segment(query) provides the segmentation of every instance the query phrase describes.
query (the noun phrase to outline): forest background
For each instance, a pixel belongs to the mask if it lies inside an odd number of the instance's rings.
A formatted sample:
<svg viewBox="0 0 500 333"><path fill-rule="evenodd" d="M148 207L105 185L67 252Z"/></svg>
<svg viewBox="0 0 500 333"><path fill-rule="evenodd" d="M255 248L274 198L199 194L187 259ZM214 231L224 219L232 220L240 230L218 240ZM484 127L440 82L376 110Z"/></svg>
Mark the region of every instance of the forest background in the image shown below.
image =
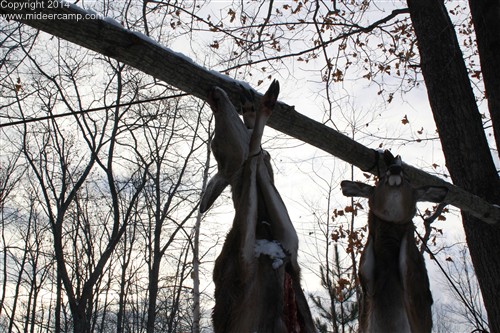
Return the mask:
<svg viewBox="0 0 500 333"><path fill-rule="evenodd" d="M208 147L213 128L211 112L202 99L195 98L155 78L114 59L112 48L99 54L32 28L37 22L24 18L6 20L7 13L24 12L2 1L0 74L1 166L1 258L0 327L7 332L189 332L209 332L212 297L211 268L232 220L232 207L228 196L204 217L196 212L200 196L215 167ZM24 13L52 10L85 13L91 21L131 30L139 40L170 48L177 56L210 69L213 76L224 75L263 92L274 78L282 84L281 100L299 112L372 149L391 149L409 164L453 183L492 203L498 202L498 121L498 58L492 45L498 45L498 3L478 0L470 9L467 2L408 1L247 1L80 1L76 5L45 0L38 8L25 7ZM304 283L320 332L356 332L359 291L355 270L366 235L366 202L342 197L338 186L343 178L375 182L375 177L325 152L268 128L264 145L273 158L277 186L283 196L301 240L300 258ZM498 228L450 206L444 209L423 203L414 222L429 248L424 247L435 303L435 332L500 331ZM76 21L69 39L85 35ZM57 28L64 21L46 20L43 24ZM161 59L146 58L142 61L161 64ZM189 81L186 86L202 86L204 82ZM428 229L423 220L435 220Z"/></svg>

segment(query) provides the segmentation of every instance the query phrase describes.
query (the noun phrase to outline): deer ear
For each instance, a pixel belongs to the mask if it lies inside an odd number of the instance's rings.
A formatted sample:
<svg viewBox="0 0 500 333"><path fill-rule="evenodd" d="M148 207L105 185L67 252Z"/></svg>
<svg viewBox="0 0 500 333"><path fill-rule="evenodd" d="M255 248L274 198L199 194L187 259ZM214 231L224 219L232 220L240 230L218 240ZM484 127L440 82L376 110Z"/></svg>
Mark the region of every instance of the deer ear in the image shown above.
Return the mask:
<svg viewBox="0 0 500 333"><path fill-rule="evenodd" d="M200 207L200 212L202 213L206 212L229 184L218 172L209 182L201 200Z"/></svg>
<svg viewBox="0 0 500 333"><path fill-rule="evenodd" d="M384 150L383 155L384 161L387 167L388 167L393 164L395 158L392 153L388 150Z"/></svg>
<svg viewBox="0 0 500 333"><path fill-rule="evenodd" d="M448 192L448 188L439 186L425 186L417 189L416 190L416 197L417 201L426 201L438 203L442 202L445 198Z"/></svg>
<svg viewBox="0 0 500 333"><path fill-rule="evenodd" d="M346 196L353 197L361 197L370 198L373 192L374 188L373 186L363 183L359 182L347 181L342 181L341 184L342 193Z"/></svg>

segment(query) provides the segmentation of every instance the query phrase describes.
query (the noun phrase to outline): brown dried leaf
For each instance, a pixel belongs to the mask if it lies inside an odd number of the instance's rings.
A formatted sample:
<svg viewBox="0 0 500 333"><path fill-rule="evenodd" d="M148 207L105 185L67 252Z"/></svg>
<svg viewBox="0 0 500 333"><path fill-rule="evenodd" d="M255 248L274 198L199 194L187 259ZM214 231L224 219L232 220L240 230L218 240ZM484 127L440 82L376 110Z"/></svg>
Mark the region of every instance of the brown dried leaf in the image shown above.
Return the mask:
<svg viewBox="0 0 500 333"><path fill-rule="evenodd" d="M407 119L407 115L405 115L403 119L401 121L403 125L407 125L409 122L408 117Z"/></svg>

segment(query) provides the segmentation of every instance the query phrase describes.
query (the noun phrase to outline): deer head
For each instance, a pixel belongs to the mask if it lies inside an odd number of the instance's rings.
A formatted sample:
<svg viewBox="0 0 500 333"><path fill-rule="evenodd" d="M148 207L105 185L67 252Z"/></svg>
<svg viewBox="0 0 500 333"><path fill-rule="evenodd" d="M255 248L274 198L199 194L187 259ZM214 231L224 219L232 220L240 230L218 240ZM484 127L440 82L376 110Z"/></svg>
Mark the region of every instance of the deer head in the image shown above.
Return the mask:
<svg viewBox="0 0 500 333"><path fill-rule="evenodd" d="M412 219L416 211L416 203L420 201L441 202L447 194L447 188L430 186L414 188L404 174L401 157L394 157L387 149L384 153L384 159L387 169L375 187L360 182L344 181L340 185L345 196L356 196L368 198L370 210L368 219L369 235L360 260L359 275L363 294L359 322L361 332L371 332L417 333L432 332L432 316L431 311L432 299L424 260L415 243Z"/></svg>
<svg viewBox="0 0 500 333"><path fill-rule="evenodd" d="M314 332L314 324L300 284L300 271L297 261L298 239L283 202L273 183L269 154L261 149L261 139L265 125L277 100L279 89L278 81L274 81L261 100L261 104L256 112L253 108L253 94L244 93L243 122L223 90L216 88L210 93L209 102L215 115L215 132L212 144L212 149L218 164L218 172L209 182L200 206L202 212L207 210L227 185L231 184L235 215L232 227L226 238L221 252L216 261L213 275L215 286L215 305L213 315L214 332Z"/></svg>
<svg viewBox="0 0 500 333"><path fill-rule="evenodd" d="M341 184L342 191L345 196L351 196L364 197L369 199L369 206L372 213L384 221L396 223L408 223L414 217L416 210L416 203L420 201L441 202L449 191L445 187L427 186L416 188L413 187L405 176L403 170L401 156L394 157L390 151L386 150L384 153L384 161L387 167L385 174L380 179L376 186L372 186L361 182L343 181Z"/></svg>

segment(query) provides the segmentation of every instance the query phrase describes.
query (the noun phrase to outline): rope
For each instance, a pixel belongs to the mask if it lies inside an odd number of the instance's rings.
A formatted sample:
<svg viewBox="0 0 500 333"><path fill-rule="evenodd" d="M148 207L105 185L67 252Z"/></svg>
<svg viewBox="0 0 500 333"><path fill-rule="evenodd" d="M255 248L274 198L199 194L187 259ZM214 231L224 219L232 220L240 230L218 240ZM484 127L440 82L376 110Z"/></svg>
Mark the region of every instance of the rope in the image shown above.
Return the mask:
<svg viewBox="0 0 500 333"><path fill-rule="evenodd" d="M143 103L156 101L173 98L188 96L190 94L184 93L180 94L169 96L155 98L144 100L129 102L130 103L117 104L109 106L99 107L87 109L88 110L75 111L53 115L46 116L42 117L31 118L15 121L4 123L0 123L0 128L7 127L45 120L50 119L54 119L74 115L84 114L97 111L109 109L117 107L121 107L134 105Z"/></svg>

